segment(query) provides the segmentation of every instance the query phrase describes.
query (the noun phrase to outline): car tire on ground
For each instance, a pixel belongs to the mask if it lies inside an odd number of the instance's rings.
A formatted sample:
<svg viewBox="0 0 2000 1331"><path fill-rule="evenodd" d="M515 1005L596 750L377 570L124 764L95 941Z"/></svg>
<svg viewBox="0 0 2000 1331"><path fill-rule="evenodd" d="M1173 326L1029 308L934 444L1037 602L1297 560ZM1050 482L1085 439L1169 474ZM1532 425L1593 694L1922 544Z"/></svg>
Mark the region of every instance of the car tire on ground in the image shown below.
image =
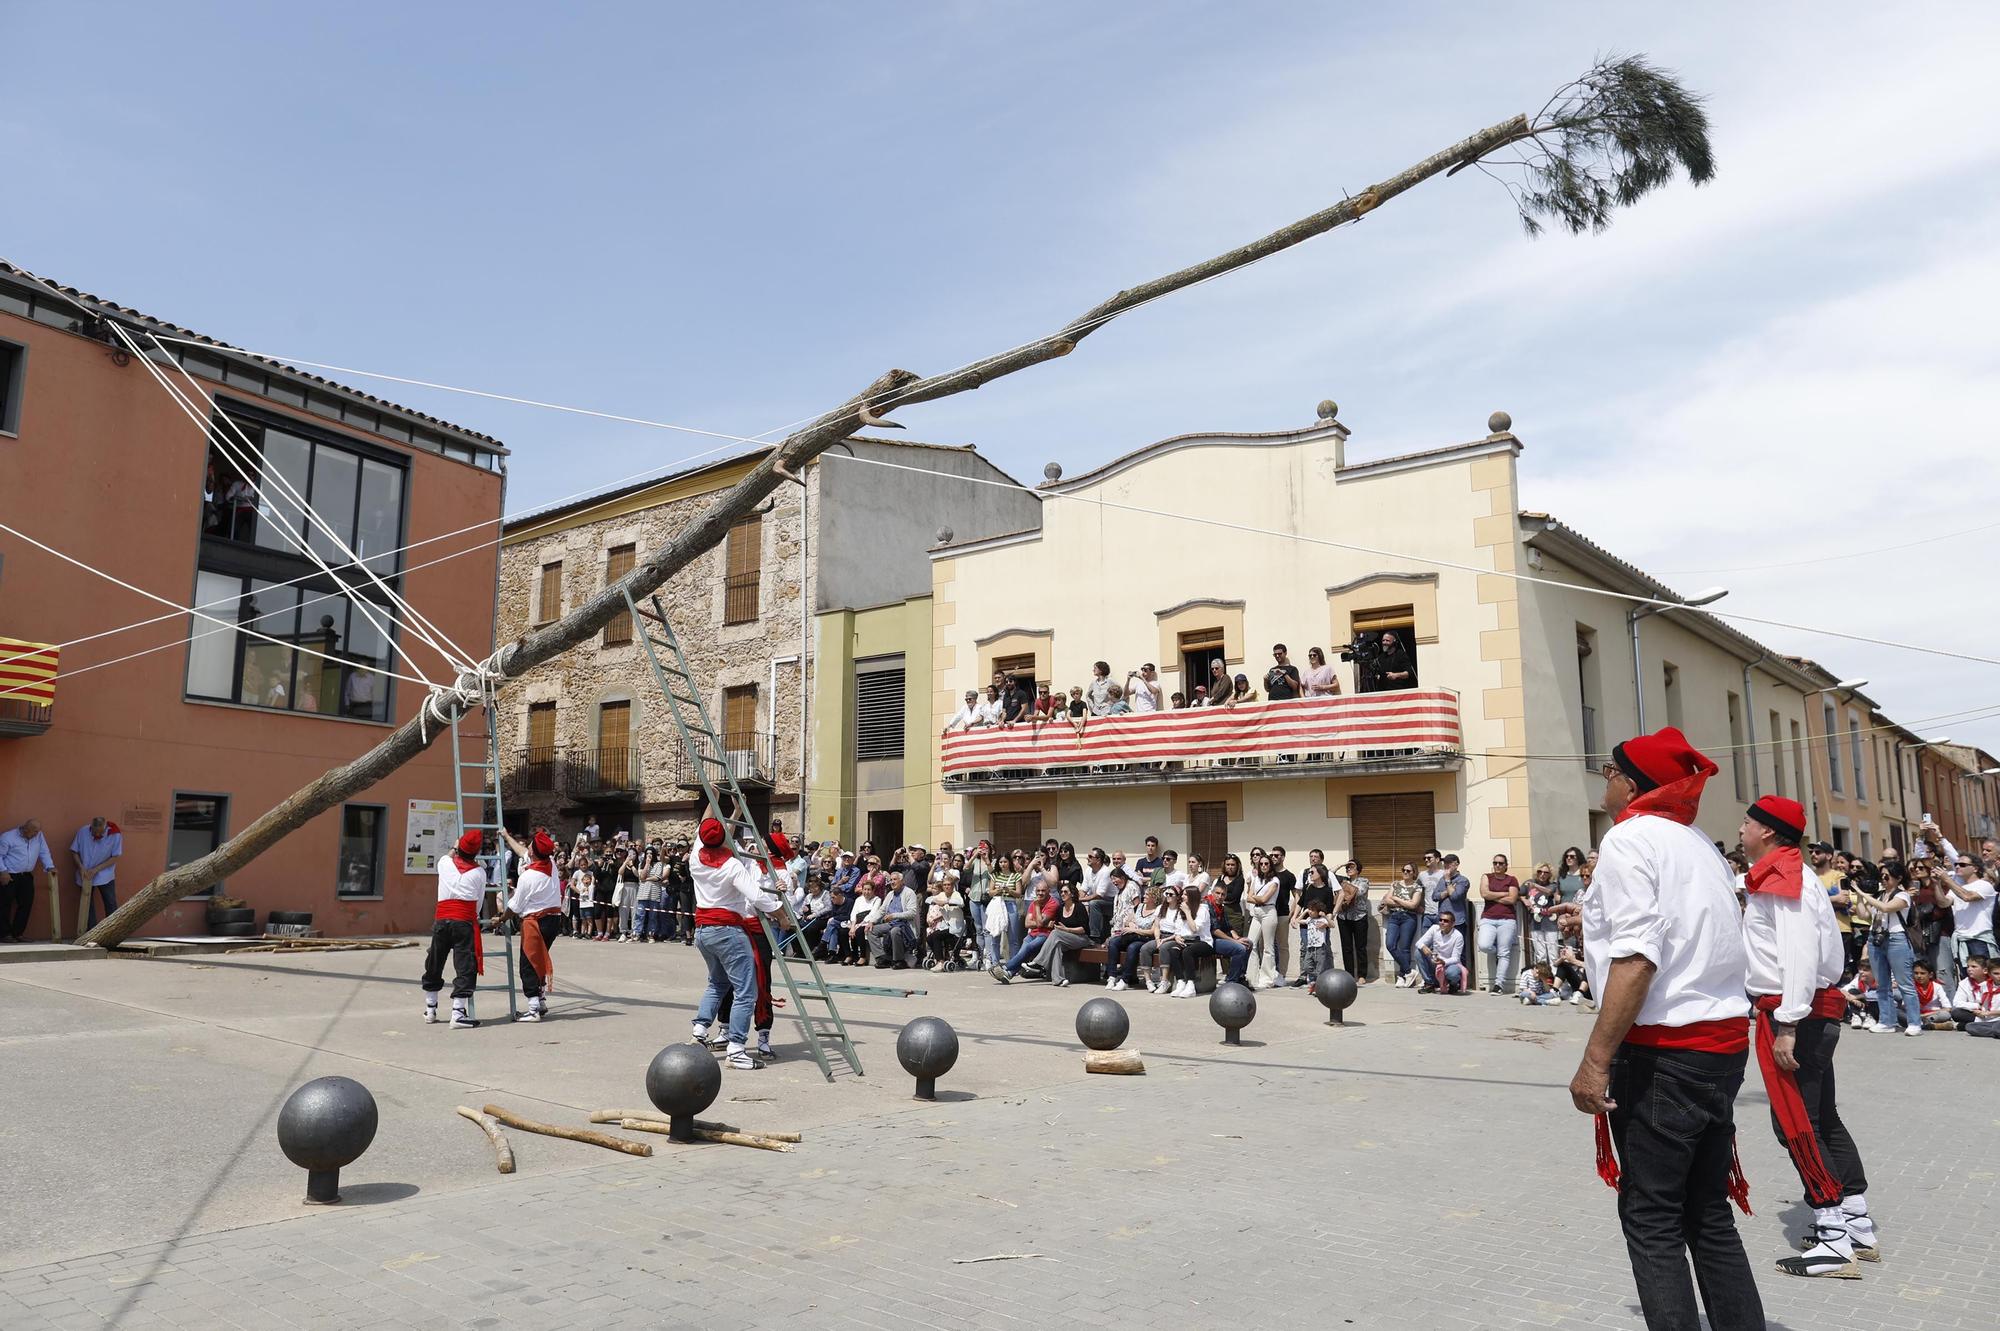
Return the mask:
<svg viewBox="0 0 2000 1331"><path fill-rule="evenodd" d="M269 924L308 925L314 921L312 912L272 910L268 914L267 919Z"/></svg>
<svg viewBox="0 0 2000 1331"><path fill-rule="evenodd" d="M253 922L231 922L211 925L210 931L213 936L226 937L252 937L261 936L263 929Z"/></svg>
<svg viewBox="0 0 2000 1331"><path fill-rule="evenodd" d="M234 924L254 923L256 914L255 910L250 908L209 909L208 921L211 926Z"/></svg>

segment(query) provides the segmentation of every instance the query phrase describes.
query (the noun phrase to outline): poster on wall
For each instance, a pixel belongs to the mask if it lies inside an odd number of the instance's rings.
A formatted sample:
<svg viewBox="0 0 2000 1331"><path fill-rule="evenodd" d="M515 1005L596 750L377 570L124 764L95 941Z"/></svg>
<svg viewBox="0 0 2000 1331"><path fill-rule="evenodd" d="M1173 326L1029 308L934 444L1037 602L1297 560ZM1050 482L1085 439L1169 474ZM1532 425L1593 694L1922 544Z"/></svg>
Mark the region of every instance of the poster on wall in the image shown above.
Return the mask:
<svg viewBox="0 0 2000 1331"><path fill-rule="evenodd" d="M454 801L410 800L408 806L404 872L408 874L435 873L439 859L454 846L459 835L460 812Z"/></svg>

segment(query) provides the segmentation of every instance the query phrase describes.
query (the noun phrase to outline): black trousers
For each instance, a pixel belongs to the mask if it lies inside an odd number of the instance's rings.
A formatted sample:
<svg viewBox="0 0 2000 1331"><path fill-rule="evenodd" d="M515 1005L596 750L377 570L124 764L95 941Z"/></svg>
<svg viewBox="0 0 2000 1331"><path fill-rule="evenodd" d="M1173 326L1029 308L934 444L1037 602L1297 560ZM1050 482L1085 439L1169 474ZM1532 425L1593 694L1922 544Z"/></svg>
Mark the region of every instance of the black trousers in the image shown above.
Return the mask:
<svg viewBox="0 0 2000 1331"><path fill-rule="evenodd" d="M1343 966L1357 981L1368 978L1368 959L1369 921L1366 917L1354 920L1338 919L1338 931L1342 952Z"/></svg>
<svg viewBox="0 0 2000 1331"><path fill-rule="evenodd" d="M1733 1102L1743 1080L1748 1055L1657 1049L1625 1044L1613 1060L1609 1082L1610 1126L1622 1171L1618 1211L1644 1319L1649 1331L1700 1331L1703 1308L1712 1331L1765 1331L1762 1303L1731 1211L1726 1185L1734 1162Z"/></svg>
<svg viewBox="0 0 2000 1331"><path fill-rule="evenodd" d="M1197 968L1201 959L1214 955L1214 947L1198 937L1192 937L1162 944L1161 951L1165 956L1172 972L1178 979L1190 982L1195 981Z"/></svg>
<svg viewBox="0 0 2000 1331"><path fill-rule="evenodd" d="M566 931L567 925L564 917L560 913L535 917L523 922L522 928L538 928L545 945L551 952L556 941ZM532 963L523 948L521 958L521 983L523 995L530 999L538 998L544 993L544 980Z"/></svg>
<svg viewBox="0 0 2000 1331"><path fill-rule="evenodd" d="M454 965L453 1000L468 999L474 992L477 976L474 948L475 923L461 920L439 920L434 922L433 933L423 970L422 989L428 994L434 994L443 988L443 965L448 954Z"/></svg>
<svg viewBox="0 0 2000 1331"><path fill-rule="evenodd" d="M11 881L0 888L0 940L25 937L34 897L34 881L32 869L11 875Z"/></svg>
<svg viewBox="0 0 2000 1331"><path fill-rule="evenodd" d="M1843 1197L1866 1192L1867 1182L1864 1167L1856 1146L1837 1110L1833 1058L1842 1030L1841 1022L1809 1016L1797 1025L1794 1054L1799 1066L1794 1076L1826 1168L1841 1185ZM1828 1208L1841 1200L1808 1197L1809 1205ZM1785 1138L1774 1111L1771 1121L1782 1148ZM1759 1021L1770 1021L1769 1014L1759 1014Z"/></svg>

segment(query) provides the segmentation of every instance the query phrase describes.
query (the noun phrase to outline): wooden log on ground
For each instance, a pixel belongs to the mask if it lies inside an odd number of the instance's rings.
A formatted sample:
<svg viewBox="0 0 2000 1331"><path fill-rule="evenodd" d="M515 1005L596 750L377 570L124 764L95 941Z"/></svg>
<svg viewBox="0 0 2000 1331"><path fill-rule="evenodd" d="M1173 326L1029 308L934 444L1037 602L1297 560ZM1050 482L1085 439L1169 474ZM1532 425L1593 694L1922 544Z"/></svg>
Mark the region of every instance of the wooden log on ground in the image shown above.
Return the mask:
<svg viewBox="0 0 2000 1331"><path fill-rule="evenodd" d="M542 1123L520 1116L493 1104L483 1106L486 1114L509 1126L535 1133L580 1142L639 1156L652 1156L651 1144L629 1141L606 1134Z"/></svg>
<svg viewBox="0 0 2000 1331"><path fill-rule="evenodd" d="M776 1138L730 1130L722 1130L697 1126L692 1131L697 1140L750 1147L779 1152L790 1152L790 1145ZM625 1118L620 1121L620 1126L628 1130L666 1135L671 1133L671 1124L654 1119Z"/></svg>
<svg viewBox="0 0 2000 1331"><path fill-rule="evenodd" d="M1126 1075L1143 1075L1145 1069L1140 1052L1133 1050L1088 1051L1085 1056L1085 1069L1087 1073Z"/></svg>
<svg viewBox="0 0 2000 1331"><path fill-rule="evenodd" d="M695 1119L696 1128L725 1132L742 1132L780 1142L799 1143L803 1141L802 1135L796 1132L769 1130L748 1130L723 1122ZM605 1109L592 1112L589 1117L591 1123L619 1123L627 1118L657 1123L668 1123L670 1118L655 1111L628 1109Z"/></svg>
<svg viewBox="0 0 2000 1331"><path fill-rule="evenodd" d="M489 1139L494 1147L498 1172L503 1175L515 1172L515 1160L510 1146L499 1129L497 1121L491 1116L463 1105L456 1107L456 1113L479 1126Z"/></svg>

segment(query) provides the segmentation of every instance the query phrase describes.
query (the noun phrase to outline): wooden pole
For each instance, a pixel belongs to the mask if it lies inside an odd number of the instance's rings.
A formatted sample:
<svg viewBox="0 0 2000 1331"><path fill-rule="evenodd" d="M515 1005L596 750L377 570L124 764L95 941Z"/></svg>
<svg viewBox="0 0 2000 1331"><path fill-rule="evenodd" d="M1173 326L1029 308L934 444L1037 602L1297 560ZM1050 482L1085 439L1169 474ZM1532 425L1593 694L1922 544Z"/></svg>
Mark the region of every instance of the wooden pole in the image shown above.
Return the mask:
<svg viewBox="0 0 2000 1331"><path fill-rule="evenodd" d="M588 1120L593 1123L619 1123L627 1118L653 1123L665 1124L671 1122L668 1117L657 1112L632 1109L605 1109L592 1112ZM720 1122L696 1119L694 1124L696 1128L722 1132L744 1132L778 1142L799 1143L804 1139L800 1133L774 1130L746 1130L736 1126Z"/></svg>
<svg viewBox="0 0 2000 1331"><path fill-rule="evenodd" d="M1145 1070L1140 1053L1134 1050L1087 1051L1085 1058L1085 1070L1089 1073L1124 1075L1143 1075Z"/></svg>
<svg viewBox="0 0 2000 1331"><path fill-rule="evenodd" d="M598 1146L634 1155L651 1157L652 1145L618 1138L606 1134L542 1123L518 1115L492 1104L486 1104L483 1111L503 1124L534 1133Z"/></svg>
<svg viewBox="0 0 2000 1331"><path fill-rule="evenodd" d="M465 1106L457 1106L456 1113L479 1126L487 1136L494 1147L498 1172L503 1175L515 1172L515 1160L510 1146L499 1129L497 1121L491 1116Z"/></svg>
<svg viewBox="0 0 2000 1331"><path fill-rule="evenodd" d="M693 1131L697 1140L750 1147L779 1152L789 1152L792 1147L779 1139L732 1130L722 1130L697 1126ZM667 1135L671 1134L671 1124L654 1119L626 1118L620 1121L620 1126L628 1130Z"/></svg>

